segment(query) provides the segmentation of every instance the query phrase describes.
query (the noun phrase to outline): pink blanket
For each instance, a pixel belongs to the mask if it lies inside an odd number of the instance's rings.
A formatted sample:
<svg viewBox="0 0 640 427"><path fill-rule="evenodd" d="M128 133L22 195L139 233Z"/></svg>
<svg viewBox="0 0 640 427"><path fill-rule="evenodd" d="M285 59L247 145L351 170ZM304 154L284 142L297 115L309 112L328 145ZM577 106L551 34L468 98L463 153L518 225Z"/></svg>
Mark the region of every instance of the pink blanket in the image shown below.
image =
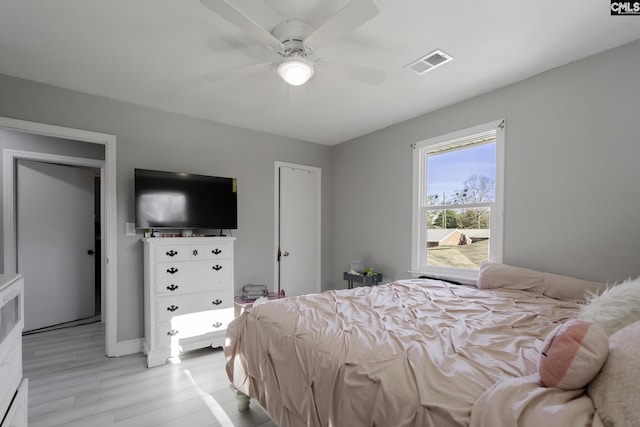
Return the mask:
<svg viewBox="0 0 640 427"><path fill-rule="evenodd" d="M232 322L227 331L227 374L236 388L259 401L280 426L450 426L469 425L473 405L483 393L499 381L535 374L542 340L555 326L573 316L578 310L578 303L562 301L531 292L501 289L483 290L436 280L401 280L392 284L335 291L274 301L255 307Z"/></svg>

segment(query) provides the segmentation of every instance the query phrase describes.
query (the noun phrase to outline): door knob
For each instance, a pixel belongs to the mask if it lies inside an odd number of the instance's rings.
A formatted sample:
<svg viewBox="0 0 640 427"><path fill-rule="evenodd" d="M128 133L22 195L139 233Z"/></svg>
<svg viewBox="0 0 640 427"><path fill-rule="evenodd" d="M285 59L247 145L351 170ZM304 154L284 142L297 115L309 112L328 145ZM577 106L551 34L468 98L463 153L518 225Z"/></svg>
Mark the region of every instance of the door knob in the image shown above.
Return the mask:
<svg viewBox="0 0 640 427"><path fill-rule="evenodd" d="M87 254L92 255L94 254L94 251L90 249L87 251Z"/></svg>
<svg viewBox="0 0 640 427"><path fill-rule="evenodd" d="M283 256L289 256L289 252L288 251L284 251L282 255Z"/></svg>

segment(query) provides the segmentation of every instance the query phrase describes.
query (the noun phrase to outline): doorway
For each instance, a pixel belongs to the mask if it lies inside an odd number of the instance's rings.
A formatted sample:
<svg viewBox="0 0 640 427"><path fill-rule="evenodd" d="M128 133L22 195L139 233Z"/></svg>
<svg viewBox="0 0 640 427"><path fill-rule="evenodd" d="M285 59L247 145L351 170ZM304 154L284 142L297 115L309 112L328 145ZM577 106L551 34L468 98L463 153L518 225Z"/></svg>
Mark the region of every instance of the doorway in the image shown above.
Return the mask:
<svg viewBox="0 0 640 427"><path fill-rule="evenodd" d="M95 237L96 200L100 197L95 192L95 178L100 169L55 164L21 159L16 163L16 191L18 272L25 278L25 332L35 332L43 329L87 322L99 321L100 310L100 279L96 280L96 264L101 264L96 256Z"/></svg>
<svg viewBox="0 0 640 427"><path fill-rule="evenodd" d="M275 282L276 290L285 292L288 297L321 292L321 168L279 162L275 162Z"/></svg>
<svg viewBox="0 0 640 427"><path fill-rule="evenodd" d="M105 156L100 172L101 182L101 265L102 293L101 313L105 329L105 354L111 357L134 353L138 350L125 343L120 346L117 341L117 290L116 281L117 273L116 238L116 165L115 136L106 134L8 118L0 117L0 127L9 130L103 145ZM53 155L44 153L26 152L4 149L3 154L3 228L4 270L6 274L15 273L17 268L17 240L15 208L15 159L22 158L64 164L76 164L77 158Z"/></svg>

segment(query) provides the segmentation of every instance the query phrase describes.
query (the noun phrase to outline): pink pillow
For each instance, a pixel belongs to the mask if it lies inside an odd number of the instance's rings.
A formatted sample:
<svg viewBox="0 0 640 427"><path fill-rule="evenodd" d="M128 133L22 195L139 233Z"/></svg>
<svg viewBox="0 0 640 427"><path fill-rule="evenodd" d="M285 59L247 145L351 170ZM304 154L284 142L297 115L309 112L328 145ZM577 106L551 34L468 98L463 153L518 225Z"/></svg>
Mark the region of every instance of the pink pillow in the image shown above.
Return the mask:
<svg viewBox="0 0 640 427"><path fill-rule="evenodd" d="M592 381L601 369L607 357L609 349L609 338L602 328L593 323L578 319L572 319L556 327L546 338L542 350L538 368L542 384L548 387L555 387L569 390L582 388Z"/></svg>
<svg viewBox="0 0 640 427"><path fill-rule="evenodd" d="M487 289L500 288L529 291L557 299L566 300L585 300L586 292L600 294L606 287L604 283L593 282L567 276L549 273L518 267L511 266L486 260L481 263L478 276L477 287L481 289Z"/></svg>

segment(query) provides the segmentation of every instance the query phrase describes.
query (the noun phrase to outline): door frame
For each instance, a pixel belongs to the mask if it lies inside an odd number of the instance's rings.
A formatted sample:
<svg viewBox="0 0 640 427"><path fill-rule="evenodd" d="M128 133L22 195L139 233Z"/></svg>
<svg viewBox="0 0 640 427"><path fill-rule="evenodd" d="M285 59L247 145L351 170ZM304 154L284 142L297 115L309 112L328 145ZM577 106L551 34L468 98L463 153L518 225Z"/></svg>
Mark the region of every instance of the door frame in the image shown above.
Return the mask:
<svg viewBox="0 0 640 427"><path fill-rule="evenodd" d="M321 200L322 193L321 188L321 168L311 166L275 161L274 164L274 259L274 285L275 291L280 291L280 264L278 257L280 234L280 174L279 172L281 167L288 167L302 170L317 174L317 178L318 185L316 194L317 198L316 251L316 259L317 271L315 280L316 282L316 288L320 293L321 289Z"/></svg>
<svg viewBox="0 0 640 427"><path fill-rule="evenodd" d="M102 286L105 296L104 300L103 321L105 325L105 351L107 356L112 357L120 355L117 347L117 264L116 245L117 241L116 226L117 219L116 200L116 137L112 135L22 120L0 117L0 128L27 133L104 145L105 160L86 159L35 152L29 152L7 149L3 151L3 222L4 244L4 273L15 273L17 265L16 249L17 251L15 205L16 198L15 189L15 175L14 171L16 160L21 158L59 163L70 165L96 167L94 162L100 162L101 182L101 268L104 273L104 282Z"/></svg>

